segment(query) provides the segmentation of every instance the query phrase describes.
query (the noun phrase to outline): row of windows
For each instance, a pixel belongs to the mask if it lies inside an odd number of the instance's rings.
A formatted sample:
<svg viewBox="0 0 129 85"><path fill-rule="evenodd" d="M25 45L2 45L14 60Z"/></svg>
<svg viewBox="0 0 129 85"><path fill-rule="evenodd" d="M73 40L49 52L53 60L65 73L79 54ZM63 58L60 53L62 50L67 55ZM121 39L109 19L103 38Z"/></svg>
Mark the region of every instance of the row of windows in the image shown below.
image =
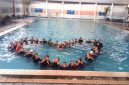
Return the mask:
<svg viewBox="0 0 129 85"><path fill-rule="evenodd" d="M5 8L0 8L0 13L12 13L13 12L13 8L11 7L5 7L7 8L3 7ZM20 12L20 8L16 8L15 10L16 12Z"/></svg>
<svg viewBox="0 0 129 85"><path fill-rule="evenodd" d="M31 12L40 13L44 12L43 11L43 9L41 8L31 8ZM67 14L75 14L75 10L67 10Z"/></svg>
<svg viewBox="0 0 129 85"><path fill-rule="evenodd" d="M33 8L32 7L31 12L36 13L43 13L43 9L41 8ZM75 15L75 10L67 10L67 14L73 15L74 13ZM105 16L106 15L105 12L99 12L99 16Z"/></svg>

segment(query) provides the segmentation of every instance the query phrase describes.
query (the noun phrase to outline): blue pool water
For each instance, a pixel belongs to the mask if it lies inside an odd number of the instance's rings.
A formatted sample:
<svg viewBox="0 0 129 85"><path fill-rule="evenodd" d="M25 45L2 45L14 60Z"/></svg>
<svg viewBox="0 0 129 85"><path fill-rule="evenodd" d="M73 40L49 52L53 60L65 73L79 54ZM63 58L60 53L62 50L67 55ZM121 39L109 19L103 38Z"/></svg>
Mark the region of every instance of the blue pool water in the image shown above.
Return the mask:
<svg viewBox="0 0 129 85"><path fill-rule="evenodd" d="M71 40L74 38L79 38L80 36L84 38L82 39L90 38L91 40L96 39L101 39L101 40L104 45L103 51L102 54L95 59L94 62L90 63L89 62L83 70L90 71L113 71L128 72L129 70L129 39L128 35L129 36L128 32L124 32L124 31L109 27L104 25L82 20L78 20L60 19L43 19L38 22L34 22L28 26L25 26L17 30L0 37L0 69L40 69L40 66L36 64L30 60L24 57L16 55L15 53L11 53L11 52L7 50L7 47L11 40L12 41L17 40L26 37L36 36L34 37L37 38L42 39L43 37L47 39L51 39L54 41L58 40L59 41ZM90 51L91 47L90 45L74 47L70 48L66 48L66 49L62 51L58 50L53 47L37 45L29 46L27 46L26 49L32 49L37 52L38 52L41 57L43 57L47 54L50 55L50 60L59 57L63 63L65 60L68 64L71 60L76 60L81 57L84 61L85 57L85 54Z"/></svg>

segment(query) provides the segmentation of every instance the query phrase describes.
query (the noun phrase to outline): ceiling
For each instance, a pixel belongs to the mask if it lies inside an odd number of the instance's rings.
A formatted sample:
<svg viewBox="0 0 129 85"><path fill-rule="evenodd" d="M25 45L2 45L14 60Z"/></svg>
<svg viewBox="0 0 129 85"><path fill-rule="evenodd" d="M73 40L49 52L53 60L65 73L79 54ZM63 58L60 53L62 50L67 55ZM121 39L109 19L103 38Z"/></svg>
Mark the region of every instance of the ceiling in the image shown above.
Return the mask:
<svg viewBox="0 0 129 85"><path fill-rule="evenodd" d="M80 2L93 3L108 3L121 4L129 4L129 0L47 0L50 1L59 1L72 2ZM46 1L44 0L36 0L37 1ZM33 1L35 1L33 0L31 0Z"/></svg>

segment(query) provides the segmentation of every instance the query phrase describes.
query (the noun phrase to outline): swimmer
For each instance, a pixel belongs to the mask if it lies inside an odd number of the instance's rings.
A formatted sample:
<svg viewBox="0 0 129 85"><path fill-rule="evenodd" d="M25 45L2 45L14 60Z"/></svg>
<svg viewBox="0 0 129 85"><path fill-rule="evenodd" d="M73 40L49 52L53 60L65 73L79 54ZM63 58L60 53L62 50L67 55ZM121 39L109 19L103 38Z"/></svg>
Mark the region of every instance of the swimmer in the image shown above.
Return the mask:
<svg viewBox="0 0 129 85"><path fill-rule="evenodd" d="M68 66L69 70L76 70L77 66L74 61L71 61L69 65Z"/></svg>
<svg viewBox="0 0 129 85"><path fill-rule="evenodd" d="M79 40L76 38L75 39L75 43L78 43Z"/></svg>
<svg viewBox="0 0 129 85"><path fill-rule="evenodd" d="M14 51L15 50L13 42L10 42L9 47L8 45L8 49L11 51Z"/></svg>
<svg viewBox="0 0 129 85"><path fill-rule="evenodd" d="M18 43L15 50L17 51L15 52L19 52L23 47L23 44L22 46L18 41Z"/></svg>
<svg viewBox="0 0 129 85"><path fill-rule="evenodd" d="M70 47L71 45L71 43L70 39L67 43L67 46Z"/></svg>
<svg viewBox="0 0 129 85"><path fill-rule="evenodd" d="M47 42L45 38L42 39L43 43L44 44L48 43Z"/></svg>
<svg viewBox="0 0 129 85"><path fill-rule="evenodd" d="M23 44L24 42L27 46L28 44L28 37L25 37L23 40Z"/></svg>
<svg viewBox="0 0 129 85"><path fill-rule="evenodd" d="M14 48L16 52L16 46L17 48L18 42L16 41L13 43L14 47Z"/></svg>
<svg viewBox="0 0 129 85"><path fill-rule="evenodd" d="M73 38L71 43L73 47L74 43L75 45L75 40Z"/></svg>
<svg viewBox="0 0 129 85"><path fill-rule="evenodd" d="M87 37L86 43L89 44L93 42L88 38Z"/></svg>
<svg viewBox="0 0 129 85"><path fill-rule="evenodd" d="M19 55L25 55L26 53L25 49L23 48L21 49L17 52Z"/></svg>
<svg viewBox="0 0 129 85"><path fill-rule="evenodd" d="M87 57L86 57L88 61L93 61L94 57L94 53L95 52L91 51L87 54Z"/></svg>
<svg viewBox="0 0 129 85"><path fill-rule="evenodd" d="M94 39L93 44L93 46L97 46L97 41L98 40Z"/></svg>
<svg viewBox="0 0 129 85"><path fill-rule="evenodd" d="M34 40L35 44L38 44L39 42L38 38L37 38Z"/></svg>
<svg viewBox="0 0 129 85"><path fill-rule="evenodd" d="M60 58L57 58L53 60L51 67L56 67L56 68L60 66Z"/></svg>
<svg viewBox="0 0 129 85"><path fill-rule="evenodd" d="M98 46L94 46L93 49L93 51L96 55L100 53Z"/></svg>
<svg viewBox="0 0 129 85"><path fill-rule="evenodd" d="M39 53L35 53L33 58L32 58L34 62L42 61L41 60L41 59L39 55L37 54Z"/></svg>
<svg viewBox="0 0 129 85"><path fill-rule="evenodd" d="M102 44L98 39L97 45L99 52L100 52L103 46L103 42Z"/></svg>
<svg viewBox="0 0 129 85"><path fill-rule="evenodd" d="M58 46L58 42L57 40L54 44L54 46Z"/></svg>
<svg viewBox="0 0 129 85"><path fill-rule="evenodd" d="M65 40L64 42L64 47L68 46L67 45L67 42Z"/></svg>
<svg viewBox="0 0 129 85"><path fill-rule="evenodd" d="M32 35L30 40L29 40L31 44L33 44L35 40L34 39Z"/></svg>
<svg viewBox="0 0 129 85"><path fill-rule="evenodd" d="M63 62L62 66L61 64L59 68L61 69L59 70L68 70L68 64L67 66L66 62Z"/></svg>
<svg viewBox="0 0 129 85"><path fill-rule="evenodd" d="M64 48L64 44L61 42L62 43L58 44L57 48L60 50L63 50Z"/></svg>
<svg viewBox="0 0 129 85"><path fill-rule="evenodd" d="M79 67L83 67L84 65L84 61L83 63L82 58L79 58L77 61L77 66Z"/></svg>
<svg viewBox="0 0 129 85"><path fill-rule="evenodd" d="M80 37L78 42L80 43L78 44L82 44L83 42L83 41L82 37Z"/></svg>
<svg viewBox="0 0 129 85"><path fill-rule="evenodd" d="M48 45L52 46L53 44L52 40L50 39L49 38Z"/></svg>
<svg viewBox="0 0 129 85"><path fill-rule="evenodd" d="M41 65L42 66L46 66L44 67L50 66L50 64L49 55L45 55L45 56L40 63Z"/></svg>
<svg viewBox="0 0 129 85"><path fill-rule="evenodd" d="M26 55L29 59L29 57L34 57L34 53L35 54L33 50L31 50L27 52L26 53L25 57Z"/></svg>

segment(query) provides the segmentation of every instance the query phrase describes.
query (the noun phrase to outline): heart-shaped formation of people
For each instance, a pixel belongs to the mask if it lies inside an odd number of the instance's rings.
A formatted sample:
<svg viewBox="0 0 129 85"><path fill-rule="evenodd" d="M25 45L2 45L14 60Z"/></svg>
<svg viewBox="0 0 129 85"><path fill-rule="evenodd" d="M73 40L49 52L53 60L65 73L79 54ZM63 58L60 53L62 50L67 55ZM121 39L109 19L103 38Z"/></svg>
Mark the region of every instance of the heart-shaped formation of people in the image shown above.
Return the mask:
<svg viewBox="0 0 129 85"><path fill-rule="evenodd" d="M94 39L94 41L92 41L89 39L88 38L85 42L81 36L79 39L77 38L70 40L58 43L60 42L57 41L53 42L50 38L48 41L44 38L41 40L40 41L37 37L35 40L32 36L29 40L28 37L25 37L25 38L18 41L12 42L9 44L8 49L11 51L15 52L20 55L23 56L25 56L32 59L32 61L41 65L41 67L48 67L46 68L50 67L50 68L58 70L58 69L63 70L71 70L82 69L84 68L86 64L82 59L83 58L80 58L76 61L71 61L70 64L68 64L65 62L64 61L61 65L60 62L60 58L53 59L53 61L50 61L49 59L49 55L45 55L43 59L41 59L39 55L37 54L39 53L37 53L32 50L27 51L27 50L24 49L24 45L35 44L47 45L51 46L55 46L55 48L59 49L57 50L62 50L68 47L75 46L73 45L78 44L83 45L84 43L88 44L92 44L93 48L92 46L91 52L90 50L89 53L86 54L86 56L85 60L91 62L93 61L95 57L97 57L100 53L101 49L103 46L103 44L98 40Z"/></svg>

